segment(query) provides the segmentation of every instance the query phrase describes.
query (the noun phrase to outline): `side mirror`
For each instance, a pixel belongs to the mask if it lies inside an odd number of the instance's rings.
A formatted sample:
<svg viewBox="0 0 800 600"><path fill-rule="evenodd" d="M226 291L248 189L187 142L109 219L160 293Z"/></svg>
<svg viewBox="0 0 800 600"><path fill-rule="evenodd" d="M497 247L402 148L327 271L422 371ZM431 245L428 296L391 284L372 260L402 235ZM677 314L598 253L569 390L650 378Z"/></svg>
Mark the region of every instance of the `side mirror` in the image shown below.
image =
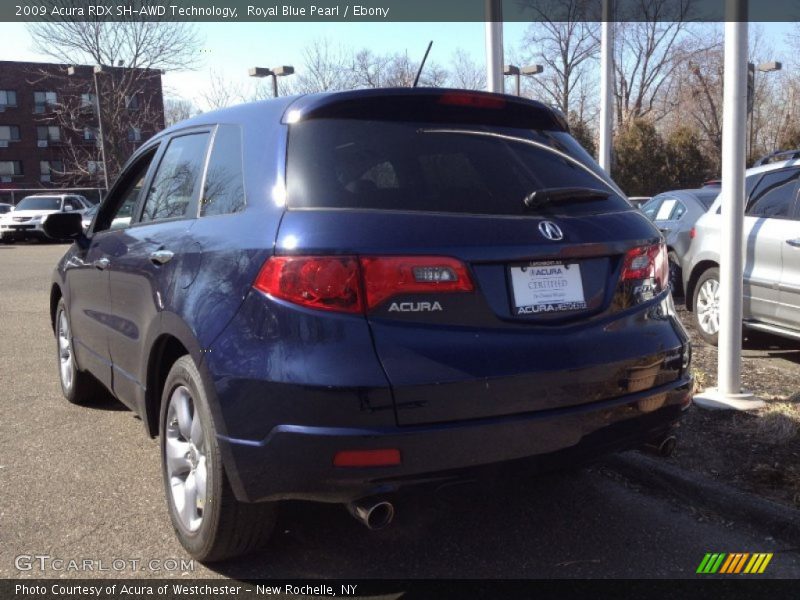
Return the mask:
<svg viewBox="0 0 800 600"><path fill-rule="evenodd" d="M63 213L53 213L46 218L43 224L43 229L46 235L57 240L77 240L83 236L82 219L82 215L76 212L67 212Z"/></svg>

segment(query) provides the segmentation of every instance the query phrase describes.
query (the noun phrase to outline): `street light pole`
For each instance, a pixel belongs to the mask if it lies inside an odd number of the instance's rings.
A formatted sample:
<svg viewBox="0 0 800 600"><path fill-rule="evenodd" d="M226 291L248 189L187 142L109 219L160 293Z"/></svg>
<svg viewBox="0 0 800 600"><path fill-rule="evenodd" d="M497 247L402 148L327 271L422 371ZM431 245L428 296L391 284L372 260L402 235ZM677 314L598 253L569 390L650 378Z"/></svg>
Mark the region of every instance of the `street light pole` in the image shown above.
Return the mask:
<svg viewBox="0 0 800 600"><path fill-rule="evenodd" d="M294 67L289 65L270 68L256 67L250 68L248 71L249 76L259 78L270 77L272 78L273 98L278 98L278 84L277 79L278 77L292 75L294 72Z"/></svg>
<svg viewBox="0 0 800 600"><path fill-rule="evenodd" d="M97 113L98 125L98 134L100 141L101 158L103 167L103 175L106 194L109 188L105 147L105 141L103 133L103 129L102 114L100 98L99 85L97 75L104 72L102 65L95 65L93 68L93 80L95 92L95 109ZM76 67L72 66L67 68L67 73L70 77L76 75L77 71Z"/></svg>
<svg viewBox="0 0 800 600"><path fill-rule="evenodd" d="M505 65L504 68L503 74L513 76L515 77L515 84L516 96L521 97L521 75L532 76L542 73L544 68L539 64L522 67L518 67L515 65Z"/></svg>
<svg viewBox="0 0 800 600"><path fill-rule="evenodd" d="M485 12L486 16L485 29L486 62L487 76L487 90L491 92L500 93L504 92L503 69L503 34L502 11L502 0L485 0Z"/></svg>
<svg viewBox="0 0 800 600"><path fill-rule="evenodd" d="M755 85L756 71L760 71L765 73L777 71L782 69L782 63L777 61L773 61L759 64L757 67L752 63L748 63L748 75L747 86L748 90L747 99L747 111L749 118L749 131L747 147L748 151L748 158L752 157L753 153L754 137L754 123L755 115L754 111L756 90Z"/></svg>
<svg viewBox="0 0 800 600"><path fill-rule="evenodd" d="M105 189L107 194L109 189L107 165L105 147L105 139L103 133L103 123L98 79L97 75L103 71L102 66L96 65L93 69L93 77L96 96L95 95L98 121L98 134L100 138L100 143L101 155L103 166L103 172Z"/></svg>
<svg viewBox="0 0 800 600"><path fill-rule="evenodd" d="M613 15L613 0L603 0L601 32L600 79L600 117L598 161L602 169L610 174L611 168L611 149L613 130L612 120L613 100L613 62L614 32L612 19Z"/></svg>

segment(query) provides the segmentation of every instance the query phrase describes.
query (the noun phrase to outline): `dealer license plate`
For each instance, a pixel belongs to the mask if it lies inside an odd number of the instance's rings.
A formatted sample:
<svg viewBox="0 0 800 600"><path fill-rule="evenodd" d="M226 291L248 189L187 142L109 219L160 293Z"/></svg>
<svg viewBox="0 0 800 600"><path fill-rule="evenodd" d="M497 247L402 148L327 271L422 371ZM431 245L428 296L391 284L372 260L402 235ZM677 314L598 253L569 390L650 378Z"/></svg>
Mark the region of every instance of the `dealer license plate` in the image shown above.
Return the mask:
<svg viewBox="0 0 800 600"><path fill-rule="evenodd" d="M510 267L514 309L514 315L538 314L579 310L586 308L583 286L579 263L572 263L545 262L547 263L532 263L528 265Z"/></svg>

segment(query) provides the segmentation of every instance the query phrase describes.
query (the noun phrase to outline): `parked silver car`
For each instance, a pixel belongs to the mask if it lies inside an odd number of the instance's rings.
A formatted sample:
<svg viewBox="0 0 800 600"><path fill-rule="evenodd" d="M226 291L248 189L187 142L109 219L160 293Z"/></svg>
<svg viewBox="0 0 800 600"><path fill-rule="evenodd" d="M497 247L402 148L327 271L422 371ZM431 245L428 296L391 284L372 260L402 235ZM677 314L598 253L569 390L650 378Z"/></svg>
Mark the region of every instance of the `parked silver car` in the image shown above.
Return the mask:
<svg viewBox="0 0 800 600"><path fill-rule="evenodd" d="M743 314L744 326L793 338L800 339L800 202L798 198L798 181L800 177L800 158L754 167L746 172L746 192L747 196L744 224L744 283ZM709 343L717 345L719 325L719 254L721 246L721 198L717 198L709 211L695 223L695 236L682 262L686 305L694 313L700 335Z"/></svg>
<svg viewBox="0 0 800 600"><path fill-rule="evenodd" d="M710 186L697 189L678 190L662 193L652 198L639 209L654 222L664 235L668 249L670 282L674 296L681 297L683 293L681 259L686 254L691 242L691 230L698 219L708 211L720 191L719 186Z"/></svg>

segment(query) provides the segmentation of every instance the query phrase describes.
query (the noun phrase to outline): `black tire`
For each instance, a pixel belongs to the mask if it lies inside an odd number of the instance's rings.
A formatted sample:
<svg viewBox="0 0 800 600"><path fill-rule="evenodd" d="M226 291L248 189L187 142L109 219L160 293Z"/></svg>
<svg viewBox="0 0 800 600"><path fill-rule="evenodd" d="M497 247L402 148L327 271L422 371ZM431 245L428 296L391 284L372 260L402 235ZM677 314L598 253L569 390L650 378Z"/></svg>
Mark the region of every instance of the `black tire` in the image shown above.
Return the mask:
<svg viewBox="0 0 800 600"><path fill-rule="evenodd" d="M682 298L684 294L682 280L682 270L680 265L680 261L677 255L674 251L670 251L668 255L669 277L669 281L674 299L675 298Z"/></svg>
<svg viewBox="0 0 800 600"><path fill-rule="evenodd" d="M162 394L160 425L160 438L162 473L169 515L180 543L193 558L205 562L214 562L246 554L264 546L269 539L275 524L277 509L277 504L273 502L257 503L242 503L236 499L224 470L213 421L201 377L191 357L186 354L174 363L167 377ZM194 530L186 526L176 505L167 465L166 443L176 435L180 436L177 418L167 423L171 398L182 389L189 392L193 419L199 417L202 429L201 441L202 449L195 455L203 458L206 493L202 508L199 526ZM196 463L190 470L193 475L198 467Z"/></svg>
<svg viewBox="0 0 800 600"><path fill-rule="evenodd" d="M85 405L108 399L111 394L90 373L78 370L74 353L71 334L72 330L65 303L62 297L57 305L54 330L56 343L57 363L59 370L59 379L64 397L71 403L78 405ZM71 360L68 367L62 367L62 359L65 353L69 353ZM62 348L62 327L65 322L67 327L65 347Z"/></svg>
<svg viewBox="0 0 800 600"><path fill-rule="evenodd" d="M709 282L716 282L716 287L719 288L719 269L716 267L712 267L703 272L696 284L693 291L692 306L695 324L699 335L705 342L713 346L718 346L718 319L717 322L717 331L710 331L714 328L708 326L708 322L704 318L704 306L707 304L705 298L701 298L705 284Z"/></svg>

